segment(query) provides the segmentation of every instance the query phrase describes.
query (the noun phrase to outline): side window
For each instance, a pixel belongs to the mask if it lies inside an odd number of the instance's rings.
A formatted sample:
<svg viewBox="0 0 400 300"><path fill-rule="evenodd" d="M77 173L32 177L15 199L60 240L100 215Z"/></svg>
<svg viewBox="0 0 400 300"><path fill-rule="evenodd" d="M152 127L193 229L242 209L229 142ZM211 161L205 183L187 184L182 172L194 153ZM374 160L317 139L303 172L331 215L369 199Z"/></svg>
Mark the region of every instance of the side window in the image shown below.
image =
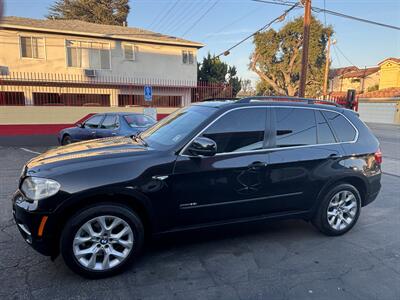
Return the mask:
<svg viewBox="0 0 400 300"><path fill-rule="evenodd" d="M315 111L316 115L315 114L318 128L318 144L324 144L335 143L336 141L334 136L327 122L327 121L320 111Z"/></svg>
<svg viewBox="0 0 400 300"><path fill-rule="evenodd" d="M328 111L324 111L323 113L329 121L337 137L340 142L347 142L352 141L355 139L356 135L356 131L354 128L345 117L340 114L334 112Z"/></svg>
<svg viewBox="0 0 400 300"><path fill-rule="evenodd" d="M86 121L84 125L85 128L90 128L95 129L93 128L98 128L99 124L103 117L103 115L95 115Z"/></svg>
<svg viewBox="0 0 400 300"><path fill-rule="evenodd" d="M135 51L136 53L136 46L135 46L132 44L124 44L123 46L124 52L124 56L126 60L129 60L134 61L136 58Z"/></svg>
<svg viewBox="0 0 400 300"><path fill-rule="evenodd" d="M312 145L317 143L317 133L314 112L315 111L310 109L288 108L275 108L276 122L276 147L288 147L295 146Z"/></svg>
<svg viewBox="0 0 400 300"><path fill-rule="evenodd" d="M30 58L41 59L45 58L45 47L44 38L38 37L20 37L20 39L21 57L26 58Z"/></svg>
<svg viewBox="0 0 400 300"><path fill-rule="evenodd" d="M245 109L241 109L232 111L223 116L210 126L202 135L213 140L217 143L217 153L236 152L257 150L263 148L264 135L266 123L266 116L267 112L266 108L249 108Z"/></svg>
<svg viewBox="0 0 400 300"><path fill-rule="evenodd" d="M102 123L100 128L103 129L115 129L117 126L117 120L116 115L107 115L104 119Z"/></svg>
<svg viewBox="0 0 400 300"><path fill-rule="evenodd" d="M182 60L183 64L194 64L195 57L194 56L194 52L192 51L183 50L182 53Z"/></svg>

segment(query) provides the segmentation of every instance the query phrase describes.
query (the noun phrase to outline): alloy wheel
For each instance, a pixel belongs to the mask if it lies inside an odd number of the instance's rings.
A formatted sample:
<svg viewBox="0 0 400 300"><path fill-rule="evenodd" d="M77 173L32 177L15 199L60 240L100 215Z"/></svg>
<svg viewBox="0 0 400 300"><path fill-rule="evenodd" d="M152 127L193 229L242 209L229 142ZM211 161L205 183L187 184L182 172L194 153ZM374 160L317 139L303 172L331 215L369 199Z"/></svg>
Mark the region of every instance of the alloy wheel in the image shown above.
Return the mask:
<svg viewBox="0 0 400 300"><path fill-rule="evenodd" d="M327 211L327 217L329 225L335 230L340 231L345 229L352 224L357 214L358 208L356 196L350 191L345 190L337 193L332 197L329 203Z"/></svg>
<svg viewBox="0 0 400 300"><path fill-rule="evenodd" d="M125 221L119 217L106 215L108 216L98 216L88 221L81 226L76 233L73 242L73 252L76 259L81 265L88 269L102 271L113 268L122 263L129 255L132 250L134 243L134 234L130 225Z"/></svg>

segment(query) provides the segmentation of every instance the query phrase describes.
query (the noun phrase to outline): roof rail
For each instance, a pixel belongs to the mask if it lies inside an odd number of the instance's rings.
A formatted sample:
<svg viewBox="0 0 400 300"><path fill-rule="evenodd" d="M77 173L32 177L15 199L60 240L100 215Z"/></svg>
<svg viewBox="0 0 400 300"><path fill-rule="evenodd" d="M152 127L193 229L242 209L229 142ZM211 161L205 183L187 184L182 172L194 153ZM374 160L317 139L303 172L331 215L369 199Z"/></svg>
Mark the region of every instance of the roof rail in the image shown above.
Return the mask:
<svg viewBox="0 0 400 300"><path fill-rule="evenodd" d="M333 105L337 107L341 107L341 105L340 105L335 102L325 100L313 99L304 98L288 96L249 96L251 97L247 97L239 99L236 103L249 103L253 101L269 101L274 102L272 101L291 102L300 102L308 104L324 104Z"/></svg>
<svg viewBox="0 0 400 300"><path fill-rule="evenodd" d="M217 97L215 98L207 98L200 101L200 102L211 101L228 101L241 100L241 98L233 97Z"/></svg>

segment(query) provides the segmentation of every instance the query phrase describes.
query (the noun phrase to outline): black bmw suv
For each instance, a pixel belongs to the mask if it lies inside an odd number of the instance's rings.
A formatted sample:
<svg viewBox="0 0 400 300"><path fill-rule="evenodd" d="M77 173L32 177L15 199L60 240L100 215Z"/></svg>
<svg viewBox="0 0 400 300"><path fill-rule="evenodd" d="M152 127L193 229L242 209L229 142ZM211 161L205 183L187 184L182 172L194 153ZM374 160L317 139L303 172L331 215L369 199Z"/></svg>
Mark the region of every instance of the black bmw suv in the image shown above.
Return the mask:
<svg viewBox="0 0 400 300"><path fill-rule="evenodd" d="M42 254L56 257L60 251L66 263L73 271L91 278L104 277L119 272L136 258L142 249L146 235L154 235L219 225L279 218L299 218L311 221L321 232L332 236L344 234L356 224L362 207L375 200L381 187L381 154L378 141L354 111L335 106L322 104L315 100L265 97L259 98L254 97L228 101L209 101L182 108L137 136L100 139L57 148L42 154L28 162L23 168L18 189L13 198L13 211L16 223L24 239Z"/></svg>

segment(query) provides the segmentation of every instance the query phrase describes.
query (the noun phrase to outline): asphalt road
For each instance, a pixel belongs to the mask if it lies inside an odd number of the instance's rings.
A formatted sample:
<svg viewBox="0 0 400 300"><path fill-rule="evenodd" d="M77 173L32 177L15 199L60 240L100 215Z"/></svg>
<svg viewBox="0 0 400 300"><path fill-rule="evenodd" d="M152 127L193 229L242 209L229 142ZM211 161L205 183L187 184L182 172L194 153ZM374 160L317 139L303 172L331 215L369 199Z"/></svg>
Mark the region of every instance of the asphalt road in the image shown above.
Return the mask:
<svg viewBox="0 0 400 300"><path fill-rule="evenodd" d="M383 188L377 200L363 209L358 224L346 235L334 238L321 235L311 225L301 221L283 221L264 224L228 227L216 230L175 235L152 242L147 248L146 254L128 271L116 277L96 281L83 279L69 271L60 257L53 262L32 250L22 239L12 219L9 199L16 187L16 182L23 164L36 154L28 151L43 152L45 148L37 147L28 149L0 147L0 299L23 298L52 299L88 298L171 299L364 299L400 299L400 198L398 194L400 190L400 127L370 124L370 128L376 133L381 142L384 158Z"/></svg>

